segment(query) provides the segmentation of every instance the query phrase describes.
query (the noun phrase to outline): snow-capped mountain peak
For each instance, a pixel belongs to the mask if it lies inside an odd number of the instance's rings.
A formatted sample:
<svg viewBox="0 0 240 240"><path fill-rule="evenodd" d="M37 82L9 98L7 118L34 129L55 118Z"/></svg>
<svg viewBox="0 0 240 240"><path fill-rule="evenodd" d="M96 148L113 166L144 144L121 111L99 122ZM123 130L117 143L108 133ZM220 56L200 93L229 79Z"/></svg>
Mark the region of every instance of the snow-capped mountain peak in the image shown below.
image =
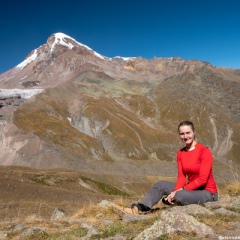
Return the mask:
<svg viewBox="0 0 240 240"><path fill-rule="evenodd" d="M97 57L104 60L110 59L106 57L92 50L92 49L85 45L77 41L73 38L63 33L59 33L61 32L53 34L48 38L47 44L49 53L52 53L55 49L56 47L60 45L65 47L71 50L75 47L76 47L80 46L85 48L92 53ZM28 64L37 59L38 55L39 57L41 47L45 45L43 45L38 48L34 50L29 54L25 60L16 66L18 68L22 69L28 65Z"/></svg>
<svg viewBox="0 0 240 240"><path fill-rule="evenodd" d="M52 44L51 48L51 52L53 51L56 46L57 45L61 45L66 47L70 49L73 49L74 47L74 45L67 40L69 39L71 40L80 46L84 47L90 51L91 51L95 54L94 55L102 59L108 59L108 58L103 56L92 50L92 49L85 45L77 41L73 38L63 33L59 33L61 32L51 35L54 36L54 42Z"/></svg>
<svg viewBox="0 0 240 240"><path fill-rule="evenodd" d="M56 45L61 45L66 47L70 49L72 49L74 47L71 43L66 40L69 39L70 39L74 41L75 42L76 42L75 39L72 38L62 33L57 33L55 34L54 35L54 41L51 46L51 50L49 51L53 52L53 49L54 51Z"/></svg>

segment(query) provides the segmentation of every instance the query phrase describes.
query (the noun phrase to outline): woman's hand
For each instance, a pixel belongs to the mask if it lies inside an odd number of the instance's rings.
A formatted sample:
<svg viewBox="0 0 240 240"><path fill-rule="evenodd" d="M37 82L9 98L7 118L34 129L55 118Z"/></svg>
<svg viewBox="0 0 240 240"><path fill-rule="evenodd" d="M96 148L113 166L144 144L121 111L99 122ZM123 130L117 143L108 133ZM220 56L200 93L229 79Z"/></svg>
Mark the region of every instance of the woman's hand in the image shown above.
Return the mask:
<svg viewBox="0 0 240 240"><path fill-rule="evenodd" d="M174 197L176 192L174 191L175 192L171 192L167 197L167 199L170 204L174 204Z"/></svg>
<svg viewBox="0 0 240 240"><path fill-rule="evenodd" d="M167 199L170 204L174 204L175 203L174 200L175 195L177 191L180 191L184 189L182 188L179 189L170 193L167 197Z"/></svg>

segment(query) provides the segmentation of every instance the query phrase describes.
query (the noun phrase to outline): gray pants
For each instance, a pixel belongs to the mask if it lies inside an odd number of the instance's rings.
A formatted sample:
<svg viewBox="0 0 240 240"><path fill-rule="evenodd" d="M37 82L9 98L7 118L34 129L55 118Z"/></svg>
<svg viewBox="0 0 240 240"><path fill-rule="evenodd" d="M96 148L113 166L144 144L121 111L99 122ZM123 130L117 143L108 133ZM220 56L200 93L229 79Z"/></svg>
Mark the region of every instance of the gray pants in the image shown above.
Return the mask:
<svg viewBox="0 0 240 240"><path fill-rule="evenodd" d="M217 193L213 194L209 191L207 190L182 190L176 192L174 199L175 204L179 205L198 204L202 204L206 202L217 201L218 199L218 195ZM174 190L175 184L176 183L165 181L158 181L142 199L140 202L141 203L150 208L151 208L160 201L160 200L164 195L168 195Z"/></svg>

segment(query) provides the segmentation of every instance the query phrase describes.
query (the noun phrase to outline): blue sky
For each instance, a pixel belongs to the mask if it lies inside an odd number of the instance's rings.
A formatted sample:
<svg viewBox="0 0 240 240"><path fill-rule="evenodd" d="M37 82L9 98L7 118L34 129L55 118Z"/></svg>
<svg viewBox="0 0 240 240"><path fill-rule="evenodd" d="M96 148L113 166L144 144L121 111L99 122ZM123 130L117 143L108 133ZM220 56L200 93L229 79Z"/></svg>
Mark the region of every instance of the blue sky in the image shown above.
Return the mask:
<svg viewBox="0 0 240 240"><path fill-rule="evenodd" d="M193 59L210 62L212 65L240 69L240 0L234 0L110 0L78 0L58 1L54 0L42 1L20 0L1 2L0 27L0 73L7 71L23 61L30 51L45 43L50 35L57 32L61 32L88 46L97 52L107 57L121 56L126 57L135 57L139 56L149 59L156 57L180 57L184 59Z"/></svg>

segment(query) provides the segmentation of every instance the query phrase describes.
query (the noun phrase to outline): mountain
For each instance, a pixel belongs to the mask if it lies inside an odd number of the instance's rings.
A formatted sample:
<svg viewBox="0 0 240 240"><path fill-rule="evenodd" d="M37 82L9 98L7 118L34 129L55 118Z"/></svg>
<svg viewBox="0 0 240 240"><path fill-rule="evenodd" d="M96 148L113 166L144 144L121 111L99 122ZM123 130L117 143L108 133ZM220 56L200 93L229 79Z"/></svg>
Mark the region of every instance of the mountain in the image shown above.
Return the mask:
<svg viewBox="0 0 240 240"><path fill-rule="evenodd" d="M109 58L101 55L70 37L61 33L57 33L50 36L46 43L31 52L24 61L12 69L0 75L0 126L1 130L0 165L16 165L35 168L64 168L75 169L98 177L112 183L114 178L127 179L134 177L139 177L139 181L144 181L145 176L176 176L175 153L182 145L178 136L177 127L181 120L192 120L196 125L198 141L210 147L214 156L218 178L228 177L232 170L229 160L234 166L239 163L240 147L240 69L217 68L206 62L176 58L156 58L148 60L140 57L123 58L119 57Z"/></svg>

